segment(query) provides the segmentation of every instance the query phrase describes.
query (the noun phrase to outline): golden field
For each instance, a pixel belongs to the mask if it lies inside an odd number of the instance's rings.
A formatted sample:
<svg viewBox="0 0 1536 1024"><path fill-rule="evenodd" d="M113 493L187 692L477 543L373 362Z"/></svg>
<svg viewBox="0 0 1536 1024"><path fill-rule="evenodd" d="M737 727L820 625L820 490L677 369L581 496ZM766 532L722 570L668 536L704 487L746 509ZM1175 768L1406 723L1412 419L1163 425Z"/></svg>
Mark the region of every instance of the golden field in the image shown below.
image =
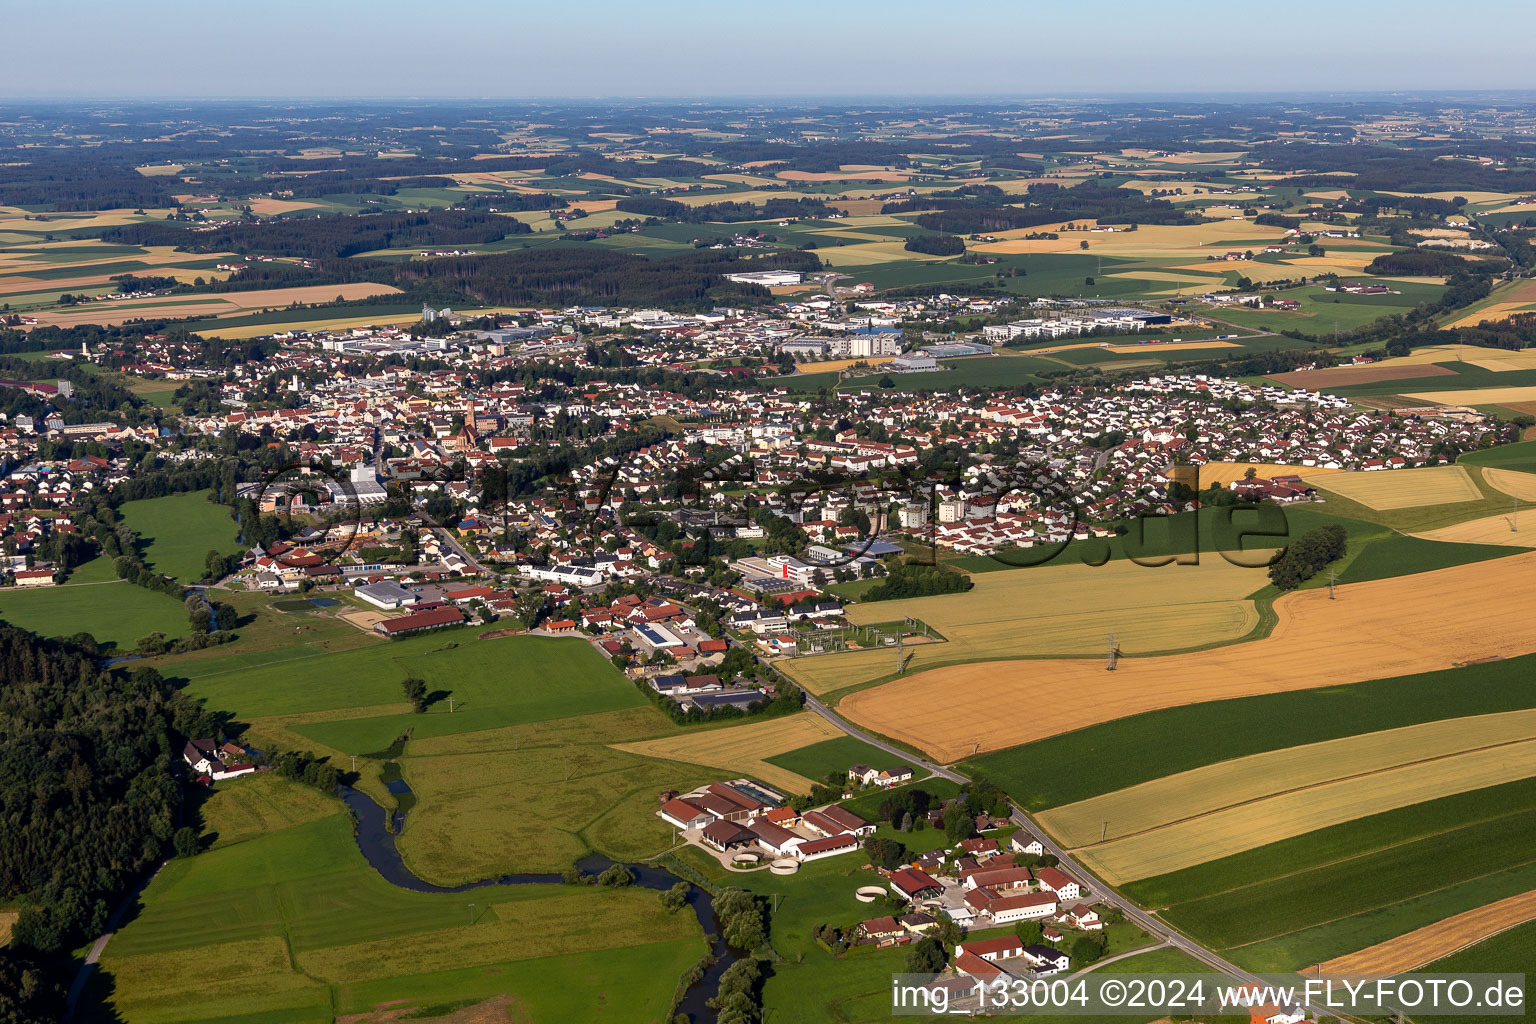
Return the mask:
<svg viewBox="0 0 1536 1024"><path fill-rule="evenodd" d="M1536 474L1498 468L1486 467L1482 469L1483 479L1491 486L1501 492L1524 501L1536 501Z"/></svg>
<svg viewBox="0 0 1536 1024"><path fill-rule="evenodd" d="M1313 480L1314 474L1307 474L1307 481L1377 511L1480 500L1483 495L1465 468L1460 466L1437 466L1406 469L1333 474Z"/></svg>
<svg viewBox="0 0 1536 1024"><path fill-rule="evenodd" d="M1311 688L1452 668L1465 663L1536 652L1536 553L1520 553L1509 557L1412 575L1339 586L1335 601L1322 589L1288 593L1275 600L1276 624L1268 638L1179 655L1123 659L1111 675L1099 659L993 661L936 668L848 695L838 705L844 716L875 731L910 744L947 763L981 750L1002 749L1145 711L1227 698ZM972 714L917 714L920 709L955 706L961 699ZM1470 619L1446 609L1479 609L1475 629ZM1027 612L1019 611L1016 629L1028 626Z"/></svg>
<svg viewBox="0 0 1536 1024"><path fill-rule="evenodd" d="M1527 740L1406 765L1291 792L1229 808L1121 840L1113 840L1078 851L1078 857L1113 884L1164 874L1384 811L1536 775L1536 740Z"/></svg>
<svg viewBox="0 0 1536 1024"><path fill-rule="evenodd" d="M842 731L817 714L802 713L746 725L612 745L616 749L651 758L704 765L750 776L790 792L809 792L814 782L798 774L768 763L766 758L845 735Z"/></svg>
<svg viewBox="0 0 1536 1024"><path fill-rule="evenodd" d="M1421 392L1404 392L1403 397L1421 402L1455 406L1478 406L1536 401L1536 386L1512 386L1462 390Z"/></svg>
<svg viewBox="0 0 1536 1024"><path fill-rule="evenodd" d="M210 316L234 316L265 309L282 309L294 303L323 303L333 301L338 295L346 299L357 299L386 294L398 294L400 290L390 285L359 282L343 284L300 286L288 288L159 297L111 302L98 302L37 313L36 317L41 325L70 326L85 324L117 324L136 318ZM264 324L258 334L271 333L277 328Z"/></svg>
<svg viewBox="0 0 1536 1024"><path fill-rule="evenodd" d="M19 916L17 912L13 911L0 911L0 947L4 947L8 944L12 927Z"/></svg>
<svg viewBox="0 0 1536 1024"><path fill-rule="evenodd" d="M1536 548L1536 510L1532 510L1525 518L1523 523L1512 513L1493 515L1411 535L1422 539L1445 542L1499 545L1513 547Z"/></svg>
<svg viewBox="0 0 1536 1024"><path fill-rule="evenodd" d="M1077 848L1098 843L1106 820L1112 825L1109 835L1122 838L1154 832L1170 825L1246 804L1351 778L1521 740L1536 739L1536 708L1438 721L1263 752L1193 769L1041 812L1038 820L1064 845Z"/></svg>
<svg viewBox="0 0 1536 1024"><path fill-rule="evenodd" d="M1001 241L970 246L973 251L1000 254L1059 252L1079 252L1081 241L1089 241L1089 253L1148 258L1199 258L1232 250L1255 248L1261 239L1264 244L1283 242L1285 229L1259 225L1241 218L1235 220L1215 220L1192 225L1141 225L1135 232L1119 230L1111 232L1064 231L1066 221L1012 231L992 233ZM1207 270L1235 269L1233 264L1200 263L1184 269ZM1025 234L1058 232L1059 239L1024 239ZM1071 221L1079 227L1096 225L1094 220ZM1256 264L1272 270L1276 265Z"/></svg>
<svg viewBox="0 0 1536 1024"><path fill-rule="evenodd" d="M1320 971L1327 974L1370 975L1397 974L1415 970L1478 942L1536 918L1536 889L1472 909L1355 952L1321 963Z"/></svg>
<svg viewBox="0 0 1536 1024"><path fill-rule="evenodd" d="M1324 477L1344 472L1339 469L1333 469L1269 463L1207 462L1199 467L1199 480L1202 489L1213 483L1228 484L1245 479L1247 470L1251 468L1255 469L1257 478L1265 479L1293 475L1311 477Z"/></svg>

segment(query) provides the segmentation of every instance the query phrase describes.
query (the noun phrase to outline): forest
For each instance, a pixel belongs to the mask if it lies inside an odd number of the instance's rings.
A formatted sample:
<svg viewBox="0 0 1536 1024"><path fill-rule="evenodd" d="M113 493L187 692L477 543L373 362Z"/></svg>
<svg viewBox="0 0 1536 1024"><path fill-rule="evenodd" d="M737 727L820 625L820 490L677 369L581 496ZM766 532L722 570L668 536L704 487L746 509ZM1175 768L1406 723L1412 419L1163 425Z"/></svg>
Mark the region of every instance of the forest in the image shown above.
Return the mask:
<svg viewBox="0 0 1536 1024"><path fill-rule="evenodd" d="M932 232L963 235L1010 230L1075 219L1093 219L1102 224L1174 224L1195 223L1198 217L1163 200L1149 198L1137 191L1105 186L1094 179L1066 190L1053 183L1036 183L1029 186L1027 207L995 206L995 198L987 194L941 198L918 198L886 203L881 212L888 214L929 210L916 217L918 225Z"/></svg>
<svg viewBox="0 0 1536 1024"><path fill-rule="evenodd" d="M376 249L496 242L510 234L528 233L531 228L514 219L479 211L435 210L426 212L276 218L258 222L232 222L209 229L194 230L171 223L140 223L107 230L102 236L105 241L147 246L168 245L192 252L233 252L308 258L341 258Z"/></svg>
<svg viewBox="0 0 1536 1024"><path fill-rule="evenodd" d="M751 270L778 269L817 270L821 264L809 252L782 252L745 261L726 251L701 251L656 260L611 250L564 248L548 249L395 264L395 282L402 287L434 287L462 292L476 302L488 305L537 305L558 307L575 304L704 309L719 305L754 306L772 302L771 293L759 286L726 281L723 274Z"/></svg>

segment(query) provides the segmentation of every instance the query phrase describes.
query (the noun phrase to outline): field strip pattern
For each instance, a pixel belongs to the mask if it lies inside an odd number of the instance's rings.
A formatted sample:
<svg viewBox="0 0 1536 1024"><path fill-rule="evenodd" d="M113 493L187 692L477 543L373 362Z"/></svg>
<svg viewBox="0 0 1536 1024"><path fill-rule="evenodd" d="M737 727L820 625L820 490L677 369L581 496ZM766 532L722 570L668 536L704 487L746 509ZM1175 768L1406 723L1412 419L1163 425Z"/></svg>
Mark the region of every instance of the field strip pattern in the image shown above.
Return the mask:
<svg viewBox="0 0 1536 1024"><path fill-rule="evenodd" d="M1098 842L1108 820L1116 837L1123 838L1251 802L1380 771L1536 737L1536 708L1516 711L1443 720L1275 750L1197 768L1042 812L1037 819L1068 848L1086 846Z"/></svg>
<svg viewBox="0 0 1536 1024"><path fill-rule="evenodd" d="M764 759L842 736L842 731L822 717L807 712L749 725L691 733L677 736L612 745L615 749L647 757L697 764L739 772L792 792L809 792L814 783L799 774L769 763Z"/></svg>
<svg viewBox="0 0 1536 1024"><path fill-rule="evenodd" d="M1256 641L1173 656L1122 659L1114 673L1106 673L1102 658L992 661L936 668L847 695L838 704L839 711L863 727L912 745L947 763L983 751L1001 749L1157 709L1253 695L1316 688L1453 668L1464 664L1536 652L1536 553L1523 552L1508 557L1411 575L1339 586L1336 601L1323 589L1293 592L1275 600L1276 625L1268 637ZM1466 614L1451 614L1449 609L1478 609L1475 621ZM1028 629L1027 612L1020 612L1017 630Z"/></svg>
<svg viewBox="0 0 1536 1024"><path fill-rule="evenodd" d="M1536 918L1536 889L1464 912L1352 953L1326 961L1321 966L1321 972L1329 974L1395 974L1415 970L1476 943Z"/></svg>
<svg viewBox="0 0 1536 1024"><path fill-rule="evenodd" d="M1096 868L1108 881L1116 884L1171 872L1387 810L1536 775L1536 740L1524 740L1403 766L1278 795L1180 822L1121 840L1113 840L1079 851L1079 858Z"/></svg>

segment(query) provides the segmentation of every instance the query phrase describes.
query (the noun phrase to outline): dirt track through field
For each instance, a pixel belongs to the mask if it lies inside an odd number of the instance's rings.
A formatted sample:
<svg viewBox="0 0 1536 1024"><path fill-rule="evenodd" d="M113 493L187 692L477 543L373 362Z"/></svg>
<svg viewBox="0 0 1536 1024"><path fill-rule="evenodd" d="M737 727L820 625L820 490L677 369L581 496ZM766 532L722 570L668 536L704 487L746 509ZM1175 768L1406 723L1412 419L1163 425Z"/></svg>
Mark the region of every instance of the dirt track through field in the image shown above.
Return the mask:
<svg viewBox="0 0 1536 1024"><path fill-rule="evenodd" d="M1002 749L1103 722L1168 707L1261 694L1306 689L1453 668L1463 664L1536 652L1536 551L1427 573L1340 586L1332 602L1325 588L1287 594L1276 600L1277 625L1266 639L1185 654L1120 660L1115 673L1106 672L1103 658L994 661L938 668L848 695L837 705L840 712L860 725L919 748L944 763L982 751ZM1020 629L1028 629L1028 618L1020 616Z"/></svg>
<svg viewBox="0 0 1536 1024"><path fill-rule="evenodd" d="M1415 970L1468 946L1536 918L1536 889L1464 912L1352 953L1324 962L1320 971L1327 974L1395 974Z"/></svg>

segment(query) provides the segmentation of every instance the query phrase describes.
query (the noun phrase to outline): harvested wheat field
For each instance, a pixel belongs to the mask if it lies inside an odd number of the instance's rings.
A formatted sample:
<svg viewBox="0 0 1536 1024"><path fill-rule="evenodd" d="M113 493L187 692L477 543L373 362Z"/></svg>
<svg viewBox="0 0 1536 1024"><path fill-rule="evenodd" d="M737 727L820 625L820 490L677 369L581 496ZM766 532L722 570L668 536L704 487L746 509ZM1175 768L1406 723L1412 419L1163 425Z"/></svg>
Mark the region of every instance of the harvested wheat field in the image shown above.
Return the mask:
<svg viewBox="0 0 1536 1024"><path fill-rule="evenodd" d="M1275 601L1277 624L1266 639L1172 656L1122 659L1115 673L1106 673L1101 658L995 661L945 667L919 673L844 697L838 708L856 723L918 747L946 763L980 750L1007 748L1102 722L1163 708L1235 697L1344 684L1455 667L1471 662L1536 652L1536 553L1521 553L1504 558L1412 575L1339 586L1334 601L1324 589L1288 593ZM986 713L918 714L921 710L962 704ZM1475 629L1467 617L1447 613L1447 609L1479 609ZM1017 628L1028 626L1027 609L1017 612Z"/></svg>
<svg viewBox="0 0 1536 1024"><path fill-rule="evenodd" d="M1124 839L1098 844L1078 851L1079 858L1096 869L1113 885L1171 872L1373 814L1536 775L1536 740L1526 740L1415 763L1286 793L1193 818Z"/></svg>
<svg viewBox="0 0 1536 1024"><path fill-rule="evenodd" d="M805 374L827 372L834 372L848 369L861 362L867 365L880 365L892 362L895 357L891 356L882 356L857 359L830 360L797 364L798 371ZM789 286L797 290L800 286Z"/></svg>
<svg viewBox="0 0 1536 1024"><path fill-rule="evenodd" d="M1524 501L1536 501L1536 474L1497 468L1484 468L1482 471L1484 480L1495 489Z"/></svg>
<svg viewBox="0 0 1536 1024"><path fill-rule="evenodd" d="M1038 820L1066 847L1088 846L1099 842L1105 820L1114 825L1110 835L1123 839L1252 802L1417 763L1455 756L1474 750L1536 738L1536 708L1443 720L1259 753L1182 772L1042 812Z"/></svg>
<svg viewBox="0 0 1536 1024"><path fill-rule="evenodd" d="M1536 386L1511 386L1445 391L1419 392L1404 392L1404 397L1422 402L1456 406L1489 405L1536 401Z"/></svg>
<svg viewBox="0 0 1536 1024"><path fill-rule="evenodd" d="M1519 548L1536 548L1536 513L1528 514L1523 522L1512 513L1495 515L1411 535L1421 539L1446 542L1496 545Z"/></svg>
<svg viewBox="0 0 1536 1024"><path fill-rule="evenodd" d="M149 298L145 299L94 303L36 314L40 324L66 327L87 324L117 324L135 318L210 316L237 316L258 309L281 309L295 303L328 303L339 296L347 300L399 293L400 289L387 285L359 282L343 284L301 286L288 288Z"/></svg>
<svg viewBox="0 0 1536 1024"><path fill-rule="evenodd" d="M1359 472L1331 475L1318 482L1318 486L1378 511L1480 500L1483 496L1465 468L1460 466L1439 466L1408 469ZM1308 474L1308 483L1312 482L1312 474Z"/></svg>
<svg viewBox="0 0 1536 1024"><path fill-rule="evenodd" d="M1213 483L1227 484L1245 479L1247 469L1255 468L1257 478L1270 479L1281 476L1292 476L1322 477L1344 472L1339 469L1256 462L1207 462L1199 467L1199 479L1201 490Z"/></svg>
<svg viewBox="0 0 1536 1024"><path fill-rule="evenodd" d="M1536 889L1461 913L1355 952L1321 963L1320 972L1326 974L1365 975L1391 975L1415 970L1469 946L1536 918Z"/></svg>
<svg viewBox="0 0 1536 1024"><path fill-rule="evenodd" d="M768 763L763 759L844 735L842 731L819 715L806 712L752 724L728 727L658 739L611 745L616 749L648 757L720 768L757 778L770 785L793 792L809 792L814 782L795 773Z"/></svg>
<svg viewBox="0 0 1536 1024"><path fill-rule="evenodd" d="M13 911L0 911L0 948L4 947L8 944L12 928L19 915Z"/></svg>
<svg viewBox="0 0 1536 1024"><path fill-rule="evenodd" d="M1208 341L1176 342L1157 342L1104 345L1108 351L1116 353L1145 353L1151 351L1196 350L1235 348L1240 346L1233 342L1212 340Z"/></svg>
<svg viewBox="0 0 1536 1024"><path fill-rule="evenodd" d="M1447 367L1430 363L1393 363L1335 367L1313 370L1288 372L1270 375L1270 379L1290 387L1314 390L1384 381L1454 375L1454 371Z"/></svg>

